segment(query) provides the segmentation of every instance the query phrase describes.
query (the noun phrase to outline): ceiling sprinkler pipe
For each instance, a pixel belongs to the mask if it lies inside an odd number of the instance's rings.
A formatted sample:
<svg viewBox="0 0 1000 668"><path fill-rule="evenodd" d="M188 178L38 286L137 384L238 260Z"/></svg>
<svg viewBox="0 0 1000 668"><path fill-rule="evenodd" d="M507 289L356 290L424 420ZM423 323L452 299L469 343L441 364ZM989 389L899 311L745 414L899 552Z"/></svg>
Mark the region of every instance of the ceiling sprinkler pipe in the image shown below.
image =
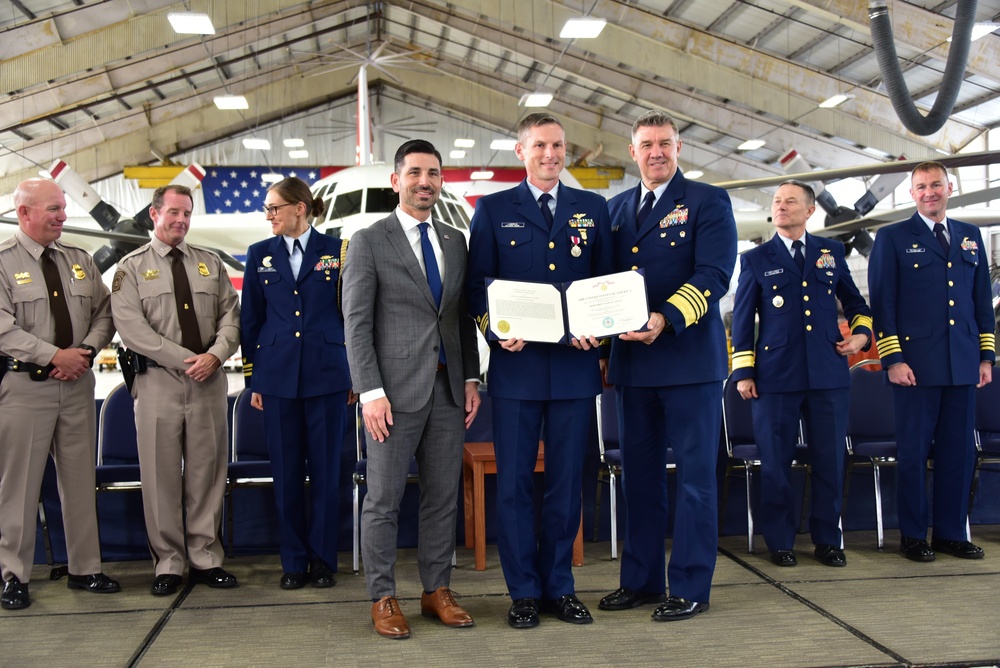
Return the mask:
<svg viewBox="0 0 1000 668"><path fill-rule="evenodd" d="M879 68L891 102L900 120L908 130L918 135L925 136L937 132L951 115L963 82L971 43L971 36L976 14L977 0L958 0L951 44L941 87L929 114L924 118L912 100L901 70L895 48L886 0L869 0L869 17L871 34Z"/></svg>

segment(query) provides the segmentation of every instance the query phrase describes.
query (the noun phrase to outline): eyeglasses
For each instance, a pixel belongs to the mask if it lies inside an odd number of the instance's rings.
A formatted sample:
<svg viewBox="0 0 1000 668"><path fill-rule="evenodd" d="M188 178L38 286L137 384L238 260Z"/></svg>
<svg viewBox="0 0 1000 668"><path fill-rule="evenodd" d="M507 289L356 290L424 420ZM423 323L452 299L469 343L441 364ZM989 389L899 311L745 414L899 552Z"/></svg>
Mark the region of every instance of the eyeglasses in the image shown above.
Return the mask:
<svg viewBox="0 0 1000 668"><path fill-rule="evenodd" d="M266 216L274 216L280 208L287 206L294 205L294 203L287 203L279 205L266 205L262 207L262 209Z"/></svg>

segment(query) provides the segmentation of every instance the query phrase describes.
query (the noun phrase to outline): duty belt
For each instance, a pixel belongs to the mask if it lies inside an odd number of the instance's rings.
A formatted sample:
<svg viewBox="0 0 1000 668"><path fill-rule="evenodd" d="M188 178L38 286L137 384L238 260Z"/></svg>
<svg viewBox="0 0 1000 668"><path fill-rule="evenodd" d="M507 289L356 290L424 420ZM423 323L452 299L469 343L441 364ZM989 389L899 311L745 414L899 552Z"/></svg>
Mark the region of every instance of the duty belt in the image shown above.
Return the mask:
<svg viewBox="0 0 1000 668"><path fill-rule="evenodd" d="M22 372L29 373L31 380L38 381L46 381L55 367L51 364L43 366L37 364L21 361L11 358L6 358L6 369L15 372Z"/></svg>

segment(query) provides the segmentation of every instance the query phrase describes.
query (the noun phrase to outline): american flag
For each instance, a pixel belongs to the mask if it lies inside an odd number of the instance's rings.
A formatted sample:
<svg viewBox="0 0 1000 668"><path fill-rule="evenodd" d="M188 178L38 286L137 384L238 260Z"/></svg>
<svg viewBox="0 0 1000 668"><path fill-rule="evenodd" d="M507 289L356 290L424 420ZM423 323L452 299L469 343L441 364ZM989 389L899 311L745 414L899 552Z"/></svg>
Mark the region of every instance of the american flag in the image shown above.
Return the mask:
<svg viewBox="0 0 1000 668"><path fill-rule="evenodd" d="M267 189L270 184L261 180L263 174L281 174L283 178L296 176L310 185L327 174L319 167L304 166L271 168L263 167L227 167L209 167L202 183L206 212L219 214L228 213L244 213L259 212L263 204Z"/></svg>

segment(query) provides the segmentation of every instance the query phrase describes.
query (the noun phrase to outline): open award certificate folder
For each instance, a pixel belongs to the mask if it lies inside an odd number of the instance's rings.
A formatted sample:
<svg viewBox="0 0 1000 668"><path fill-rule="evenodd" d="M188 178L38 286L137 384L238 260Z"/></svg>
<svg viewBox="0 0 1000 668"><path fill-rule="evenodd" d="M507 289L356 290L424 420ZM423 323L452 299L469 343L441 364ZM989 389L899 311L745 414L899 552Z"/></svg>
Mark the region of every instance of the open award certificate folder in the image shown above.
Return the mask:
<svg viewBox="0 0 1000 668"><path fill-rule="evenodd" d="M644 329L649 318L645 281L643 271L639 269L583 279L566 283L538 283L486 278L490 339L520 338L527 341L560 343L569 343L571 339L589 336L600 338Z"/></svg>

